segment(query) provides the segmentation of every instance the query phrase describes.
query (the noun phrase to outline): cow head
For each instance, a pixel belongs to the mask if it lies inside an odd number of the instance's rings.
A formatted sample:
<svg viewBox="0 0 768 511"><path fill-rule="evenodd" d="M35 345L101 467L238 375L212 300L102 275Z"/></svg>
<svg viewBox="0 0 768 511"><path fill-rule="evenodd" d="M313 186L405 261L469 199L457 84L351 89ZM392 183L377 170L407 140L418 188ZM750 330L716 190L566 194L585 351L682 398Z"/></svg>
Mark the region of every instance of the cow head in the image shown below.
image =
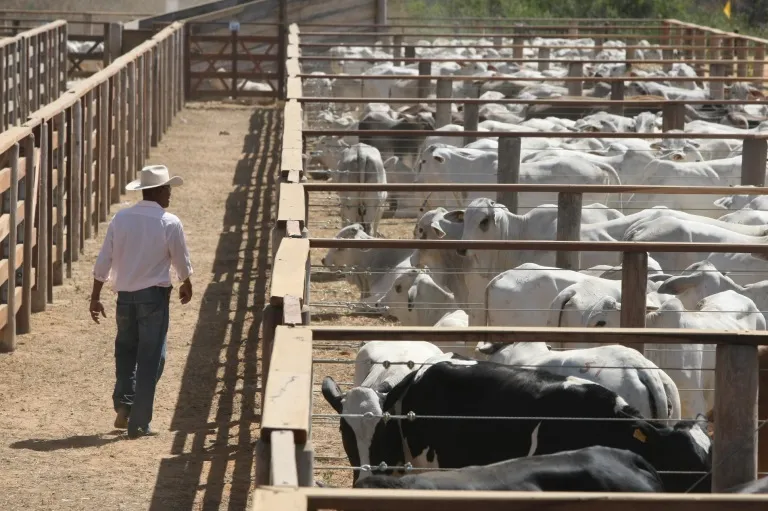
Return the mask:
<svg viewBox="0 0 768 511"><path fill-rule="evenodd" d="M341 248L331 248L321 260L322 265L329 268L335 268L351 266L357 266L360 262L360 255L371 250L370 248L349 249ZM372 239L373 237L366 233L365 228L361 223L355 223L342 228L334 238L341 239Z"/></svg>
<svg viewBox="0 0 768 511"><path fill-rule="evenodd" d="M375 442L384 442L387 446L391 444L388 440L392 435L397 435L397 441L394 445L402 445L399 440L399 433L390 426L396 426L396 421L383 422L382 419L387 393L392 390L390 385L386 382L377 388L356 387L343 394L331 376L325 376L321 388L323 397L340 415L340 429L343 446L352 467L370 467ZM381 461L393 466L403 464L402 449L398 455L396 448ZM370 475L370 471L354 471L353 483ZM377 453L384 449L375 448Z"/></svg>
<svg viewBox="0 0 768 511"><path fill-rule="evenodd" d="M464 216L464 228L462 234L462 240L485 240L502 239L502 225L508 212L507 207L488 198L479 198L472 201L467 207ZM462 256L470 256L470 251L466 249L457 249L457 253Z"/></svg>

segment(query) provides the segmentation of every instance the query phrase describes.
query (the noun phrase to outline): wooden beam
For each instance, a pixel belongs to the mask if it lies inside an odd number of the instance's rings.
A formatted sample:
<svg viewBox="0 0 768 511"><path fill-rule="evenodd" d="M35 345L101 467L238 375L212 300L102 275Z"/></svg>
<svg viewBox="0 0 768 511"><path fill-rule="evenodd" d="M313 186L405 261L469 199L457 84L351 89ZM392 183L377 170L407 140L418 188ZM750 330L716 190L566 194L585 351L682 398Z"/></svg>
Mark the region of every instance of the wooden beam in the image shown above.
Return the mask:
<svg viewBox="0 0 768 511"><path fill-rule="evenodd" d="M256 488L254 492L252 511L307 511L307 497L296 489L261 487L263 488Z"/></svg>
<svg viewBox="0 0 768 511"><path fill-rule="evenodd" d="M312 333L308 328L300 327L276 326L274 344L269 367L269 377L265 391L262 420L262 438L268 440L272 432L278 430L289 430L294 432L294 443L299 444L306 443L310 427L312 375Z"/></svg>
<svg viewBox="0 0 768 511"><path fill-rule="evenodd" d="M731 331L679 329L633 328L576 328L564 327L560 328L540 327L471 327L461 328L398 326L374 327L350 327L346 326L334 327L311 327L314 340L355 341L386 340L410 340L414 339L433 342L441 340L452 341L508 343L521 342L558 342L567 343L628 344L657 343L662 344L739 344L752 346L761 345L768 345L768 336L762 331Z"/></svg>
<svg viewBox="0 0 768 511"><path fill-rule="evenodd" d="M695 495L661 493L657 494L639 493L535 492L482 492L414 490L332 489L328 488L300 488L299 492L308 498L308 510L333 509L337 510L396 511L465 511L469 509L481 509L485 511L529 511L533 509L545 509L549 511L639 511L721 511L725 509L729 511L763 511L768 505L768 495L741 495L723 494ZM271 488L260 488L259 491L278 491Z"/></svg>
<svg viewBox="0 0 768 511"><path fill-rule="evenodd" d="M270 437L271 450L270 463L270 484L273 486L279 486L298 487L298 471L295 454L294 433L289 430L273 431Z"/></svg>
<svg viewBox="0 0 768 511"><path fill-rule="evenodd" d="M299 224L299 229L303 229L305 222L306 206L304 189L301 184L285 183L279 183L279 190L278 211L277 224L285 229L287 221L297 221Z"/></svg>
<svg viewBox="0 0 768 511"><path fill-rule="evenodd" d="M305 270L305 263L309 253L309 240L305 238L283 238L276 254L272 270L270 298L270 304L277 306L282 306L284 296L292 296L299 297L303 303L305 279L309 278Z"/></svg>

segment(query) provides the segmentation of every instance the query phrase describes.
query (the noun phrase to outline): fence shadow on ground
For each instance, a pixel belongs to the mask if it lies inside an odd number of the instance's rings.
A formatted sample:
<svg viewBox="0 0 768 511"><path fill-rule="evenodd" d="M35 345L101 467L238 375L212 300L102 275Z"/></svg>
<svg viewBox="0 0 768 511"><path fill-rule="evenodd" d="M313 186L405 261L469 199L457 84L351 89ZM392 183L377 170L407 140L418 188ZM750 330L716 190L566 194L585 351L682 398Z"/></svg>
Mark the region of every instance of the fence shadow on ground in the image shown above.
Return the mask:
<svg viewBox="0 0 768 511"><path fill-rule="evenodd" d="M230 511L246 509L250 486L257 427L261 417L259 400L257 353L262 312L267 285L271 212L273 208L282 118L282 111L277 109L257 109L251 118L249 132L244 141L243 156L237 165L233 181L234 188L227 200L225 216L212 270L214 278L203 294L198 321L191 344L178 401L171 425L175 435L170 458L161 462L150 510L192 510L198 493L203 510L220 509L227 493ZM214 409L215 422L207 421ZM247 333L245 327L252 317Z"/></svg>

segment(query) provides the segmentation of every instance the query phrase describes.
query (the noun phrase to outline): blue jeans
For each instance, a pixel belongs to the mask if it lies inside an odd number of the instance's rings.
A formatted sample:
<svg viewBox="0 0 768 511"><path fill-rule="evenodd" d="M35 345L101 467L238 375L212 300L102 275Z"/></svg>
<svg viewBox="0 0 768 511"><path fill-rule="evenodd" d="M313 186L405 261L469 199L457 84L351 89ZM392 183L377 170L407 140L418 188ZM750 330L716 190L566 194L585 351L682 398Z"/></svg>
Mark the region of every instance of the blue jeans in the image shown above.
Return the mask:
<svg viewBox="0 0 768 511"><path fill-rule="evenodd" d="M137 427L147 431L151 422L156 385L162 374L165 361L171 287L167 288L156 286L132 292L118 292L116 316L117 334L115 341L116 380L113 396L113 403L116 412L122 408L130 411L128 425L128 434L137 432Z"/></svg>

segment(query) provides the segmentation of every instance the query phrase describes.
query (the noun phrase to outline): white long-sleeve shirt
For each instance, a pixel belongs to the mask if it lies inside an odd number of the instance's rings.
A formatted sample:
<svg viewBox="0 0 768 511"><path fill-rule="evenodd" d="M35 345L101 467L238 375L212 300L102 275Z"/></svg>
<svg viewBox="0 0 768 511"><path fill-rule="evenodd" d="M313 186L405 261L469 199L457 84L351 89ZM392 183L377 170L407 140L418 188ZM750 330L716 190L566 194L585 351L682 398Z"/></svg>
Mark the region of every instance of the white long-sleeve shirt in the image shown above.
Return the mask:
<svg viewBox="0 0 768 511"><path fill-rule="evenodd" d="M110 223L100 252L93 269L94 278L102 282L110 281L114 291L135 291L154 286L171 287L170 269L172 265L178 277L182 281L189 277L193 272L181 221L178 217L166 211L158 203L142 200L133 206L120 211L115 215Z"/></svg>

